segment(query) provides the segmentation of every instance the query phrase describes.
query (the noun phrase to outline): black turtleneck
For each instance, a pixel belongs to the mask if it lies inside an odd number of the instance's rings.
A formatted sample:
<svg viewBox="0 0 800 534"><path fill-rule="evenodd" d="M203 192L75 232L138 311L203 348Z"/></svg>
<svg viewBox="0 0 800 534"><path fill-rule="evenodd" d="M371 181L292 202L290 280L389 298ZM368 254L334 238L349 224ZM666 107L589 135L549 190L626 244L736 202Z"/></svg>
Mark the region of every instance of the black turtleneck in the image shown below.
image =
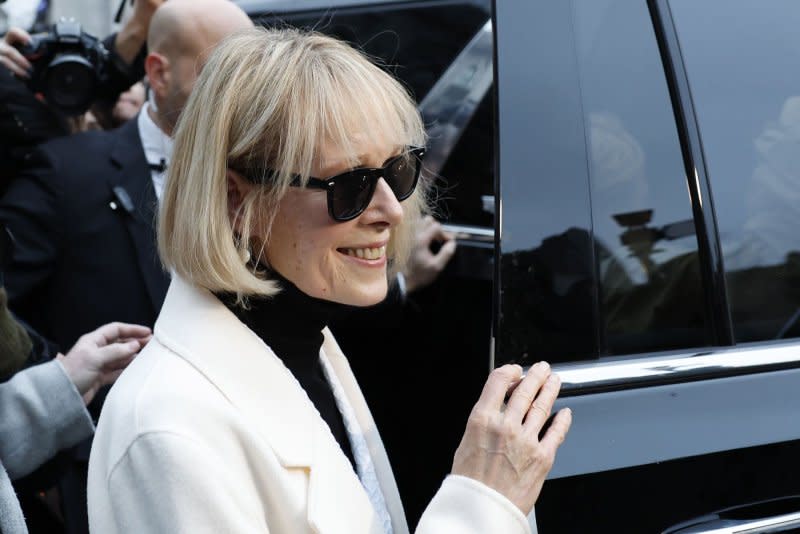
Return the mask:
<svg viewBox="0 0 800 534"><path fill-rule="evenodd" d="M303 388L329 428L355 470L355 463L349 439L330 384L325 376L320 358L320 351L323 340L322 331L329 321L347 313L348 306L310 297L302 292L288 280L277 277L283 290L273 298L250 298L248 310L235 305L235 296L227 294L217 295L220 299L237 317L265 342L293 374Z"/></svg>

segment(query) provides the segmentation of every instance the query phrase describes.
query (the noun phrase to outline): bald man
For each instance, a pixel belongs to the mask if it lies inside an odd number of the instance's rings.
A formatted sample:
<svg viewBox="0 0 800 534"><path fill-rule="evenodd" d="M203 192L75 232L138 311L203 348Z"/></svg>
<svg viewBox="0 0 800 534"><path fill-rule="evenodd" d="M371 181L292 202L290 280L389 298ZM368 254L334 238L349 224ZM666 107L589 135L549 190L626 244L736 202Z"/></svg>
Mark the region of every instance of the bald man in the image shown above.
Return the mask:
<svg viewBox="0 0 800 534"><path fill-rule="evenodd" d="M62 349L71 347L81 335L113 320L152 326L161 307L169 281L158 260L155 244L154 219L166 169L171 155L171 134L198 74L211 50L225 36L253 25L242 10L227 0L170 0L156 10L149 29L145 68L151 88L151 98L136 118L113 131L85 133L48 142L36 154L34 167L12 182L0 205L0 217L15 236L16 245L5 277L10 309ZM60 486L64 511L69 524L68 532L86 532L85 476L89 450L88 442L75 454L80 464L69 475L73 483ZM90 409L97 415L104 395L99 395ZM32 520L42 512L30 512L26 515Z"/></svg>

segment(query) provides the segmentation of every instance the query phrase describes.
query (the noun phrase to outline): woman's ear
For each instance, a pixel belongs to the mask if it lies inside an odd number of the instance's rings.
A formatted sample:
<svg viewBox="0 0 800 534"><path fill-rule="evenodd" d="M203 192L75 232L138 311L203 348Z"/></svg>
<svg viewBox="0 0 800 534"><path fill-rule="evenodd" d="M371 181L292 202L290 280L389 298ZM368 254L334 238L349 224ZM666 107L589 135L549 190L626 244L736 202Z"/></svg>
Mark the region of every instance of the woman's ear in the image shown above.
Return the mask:
<svg viewBox="0 0 800 534"><path fill-rule="evenodd" d="M247 181L236 171L229 169L226 171L228 215L234 231L238 233L241 231L241 207L245 197L252 189L254 185Z"/></svg>

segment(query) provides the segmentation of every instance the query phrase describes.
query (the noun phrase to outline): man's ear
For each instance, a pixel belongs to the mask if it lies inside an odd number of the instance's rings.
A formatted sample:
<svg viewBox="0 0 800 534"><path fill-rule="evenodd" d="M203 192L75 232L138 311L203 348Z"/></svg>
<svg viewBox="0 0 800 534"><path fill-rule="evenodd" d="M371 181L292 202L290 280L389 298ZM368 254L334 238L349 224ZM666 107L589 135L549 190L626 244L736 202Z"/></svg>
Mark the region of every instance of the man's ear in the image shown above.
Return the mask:
<svg viewBox="0 0 800 534"><path fill-rule="evenodd" d="M228 215L235 232L240 233L241 229L241 214L240 209L247 194L251 191L254 186L237 172L228 168L226 172Z"/></svg>
<svg viewBox="0 0 800 534"><path fill-rule="evenodd" d="M163 98L167 94L170 81L170 63L168 58L161 54L154 52L150 52L145 59L145 70L150 87L157 97Z"/></svg>

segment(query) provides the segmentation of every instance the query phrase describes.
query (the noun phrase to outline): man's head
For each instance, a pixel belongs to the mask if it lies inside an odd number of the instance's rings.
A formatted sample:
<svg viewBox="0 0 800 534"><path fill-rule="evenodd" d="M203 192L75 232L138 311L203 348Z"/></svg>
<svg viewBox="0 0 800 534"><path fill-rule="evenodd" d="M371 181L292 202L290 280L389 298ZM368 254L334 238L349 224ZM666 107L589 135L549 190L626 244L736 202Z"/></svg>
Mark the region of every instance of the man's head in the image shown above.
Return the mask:
<svg viewBox="0 0 800 534"><path fill-rule="evenodd" d="M149 54L145 62L145 68L157 109L155 120L166 133L171 134L199 73L212 49L223 39L234 32L251 27L252 23L244 12L230 0L171 0L161 6L154 15L149 28L148 41Z"/></svg>

